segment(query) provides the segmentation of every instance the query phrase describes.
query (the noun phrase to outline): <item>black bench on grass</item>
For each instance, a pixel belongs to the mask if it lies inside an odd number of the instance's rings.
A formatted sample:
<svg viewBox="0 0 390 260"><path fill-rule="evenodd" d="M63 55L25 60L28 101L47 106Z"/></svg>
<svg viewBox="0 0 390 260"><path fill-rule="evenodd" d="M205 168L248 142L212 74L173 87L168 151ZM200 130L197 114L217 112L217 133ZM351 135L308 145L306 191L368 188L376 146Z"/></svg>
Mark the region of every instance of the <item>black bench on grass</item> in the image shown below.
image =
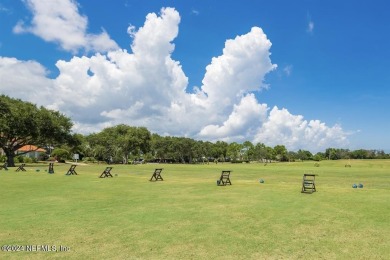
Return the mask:
<svg viewBox="0 0 390 260"><path fill-rule="evenodd" d="M5 169L3 170L8 170L7 165L8 165L6 161L3 165L0 165L0 170Z"/></svg>
<svg viewBox="0 0 390 260"><path fill-rule="evenodd" d="M111 171L113 167L106 167L106 168L102 173L99 178L112 177L113 177L111 173L109 172Z"/></svg>
<svg viewBox="0 0 390 260"><path fill-rule="evenodd" d="M163 169L161 168L159 169L155 169L155 170L150 180L150 181L154 181L152 180L156 181L160 180L163 181L163 179L161 175L161 173Z"/></svg>
<svg viewBox="0 0 390 260"><path fill-rule="evenodd" d="M71 166L66 174L67 175L78 175L76 171L75 170L75 169L77 165L71 165Z"/></svg>
<svg viewBox="0 0 390 260"><path fill-rule="evenodd" d="M16 171L18 172L19 171L27 171L23 168L25 167L25 163L22 163L17 169Z"/></svg>
<svg viewBox="0 0 390 260"><path fill-rule="evenodd" d="M229 170L223 170L222 172L219 180L217 180L217 185L220 186L232 185L231 181L230 180L230 175L231 171Z"/></svg>
<svg viewBox="0 0 390 260"><path fill-rule="evenodd" d="M303 177L302 185L302 189L301 192L304 193L311 193L316 192L315 179L316 174L304 174Z"/></svg>

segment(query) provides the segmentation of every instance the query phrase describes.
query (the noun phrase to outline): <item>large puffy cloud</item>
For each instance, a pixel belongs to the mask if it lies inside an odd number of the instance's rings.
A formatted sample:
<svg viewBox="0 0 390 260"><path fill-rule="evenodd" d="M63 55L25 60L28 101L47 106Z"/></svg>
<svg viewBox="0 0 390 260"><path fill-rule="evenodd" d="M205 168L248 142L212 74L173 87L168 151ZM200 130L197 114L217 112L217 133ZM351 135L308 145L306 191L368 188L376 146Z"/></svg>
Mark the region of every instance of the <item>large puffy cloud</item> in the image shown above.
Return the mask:
<svg viewBox="0 0 390 260"><path fill-rule="evenodd" d="M239 104L233 106L233 110L226 121L225 120L221 126L212 124L204 127L200 132L199 136L215 139L222 139L226 141L238 140L243 141L253 139L253 135L257 132L260 127L262 122L266 119L268 109L266 104L259 104L254 95L255 94L248 94L242 98Z"/></svg>
<svg viewBox="0 0 390 260"><path fill-rule="evenodd" d="M269 145L275 145L282 144L291 149L310 149L314 151L318 151L327 147L338 147L347 144L347 132L346 134L338 124L332 127L327 127L324 123L318 120L306 121L302 115L293 115L289 113L287 109L278 109L278 107L274 107L271 111L267 119L263 124L261 128L255 136L254 141L265 143Z"/></svg>
<svg viewBox="0 0 390 260"><path fill-rule="evenodd" d="M173 52L174 48L173 39L177 37L178 33L178 25L180 22L180 18L179 13L172 8L163 8L161 11L161 17L157 16L155 13L151 13L146 16L146 20L142 28L140 28L137 32L133 34L134 40L132 45L132 49L135 54L143 57L150 62L157 62L166 57Z"/></svg>
<svg viewBox="0 0 390 260"><path fill-rule="evenodd" d="M201 137L213 140L216 138L223 138L226 140L248 138L252 137L255 130L260 127L261 123L265 117L266 105L260 105L253 94L245 95L252 91L257 91L267 86L263 84L264 76L278 66L270 61L270 49L272 44L264 33L261 28L253 27L249 33L239 36L232 40L227 40L221 56L213 58L210 65L206 66L206 73L202 82L203 86L192 95L193 102L202 106L211 111L217 111L210 117L212 124L205 126L200 132Z"/></svg>
<svg viewBox="0 0 390 260"><path fill-rule="evenodd" d="M272 44L267 38L261 28L253 27L249 33L241 36L237 36L235 39L227 40L221 56L212 58L211 64L206 67L206 73L202 82L204 84L198 92L203 92L209 98L197 101L199 104L203 104L205 107L218 109L214 106L230 106L238 102L241 98L243 94L252 91L260 90L264 86L262 84L265 74L273 70L277 66L271 63L269 50ZM221 101L221 95L223 98Z"/></svg>
<svg viewBox="0 0 390 260"><path fill-rule="evenodd" d="M80 15L78 11L78 7L76 2L72 0L44 1L40 0L26 0L27 5L33 14L33 18L30 26L25 25L23 21L19 21L17 25L13 28L15 33L24 33L28 32L42 38L46 41L59 43L62 48L69 51L75 52L81 48L83 48L88 51L95 51L104 52L108 50L118 49L117 45L104 30L99 34L90 34L86 33L88 22L87 17Z"/></svg>
<svg viewBox="0 0 390 260"><path fill-rule="evenodd" d="M174 122L178 116L173 113L186 98L185 90L188 84L188 80L181 68L180 63L171 59L171 54L174 49L173 40L177 36L180 17L177 11L172 8L162 8L160 16L152 14L147 15L145 24L133 34L132 54L124 50L110 51L105 55L97 54L91 57L75 57L68 61L58 61L56 65L60 71L60 75L55 80L56 93L62 98L53 103L51 107L64 111L77 121L92 124L101 124L109 121L113 124L125 122L131 124L151 126L161 123L165 126L164 121L170 122L177 126L177 122ZM82 129L90 129L91 125L84 126L80 123ZM181 133L177 127L176 133ZM171 127L167 126L166 132Z"/></svg>
<svg viewBox="0 0 390 260"><path fill-rule="evenodd" d="M15 58L0 57L0 88L1 92L24 100L28 100L35 103L40 103L44 99L47 94L53 87L53 80L47 78L48 71L39 63L35 61L21 61Z"/></svg>
<svg viewBox="0 0 390 260"><path fill-rule="evenodd" d="M174 60L171 55L176 47L173 43L179 32L180 15L174 8L163 8L159 15L152 13L147 15L144 25L138 29L129 25L128 32L133 40L131 47L131 53L126 50L115 50L90 56L74 57L67 61L61 60L56 63L59 73L58 78L48 80L44 67L33 61L24 62L13 58L0 58L0 75L2 92L59 110L72 118L75 123L74 131L84 133L99 131L103 128L121 123L148 127L151 131L163 134L187 136L207 140L241 141L248 140L264 143L268 145L285 144L288 149L303 149L317 150L331 146L337 147L345 144L346 135L340 126L329 127L317 120L307 121L302 116L290 114L286 109L270 108L257 99L254 92L266 87L263 81L265 75L277 67L270 60L271 42L260 28L254 26L248 33L226 41L221 56L212 58L200 87L196 88L193 93L186 93L188 80L179 62ZM25 82L30 77L34 79L28 90L28 94L23 94Z"/></svg>

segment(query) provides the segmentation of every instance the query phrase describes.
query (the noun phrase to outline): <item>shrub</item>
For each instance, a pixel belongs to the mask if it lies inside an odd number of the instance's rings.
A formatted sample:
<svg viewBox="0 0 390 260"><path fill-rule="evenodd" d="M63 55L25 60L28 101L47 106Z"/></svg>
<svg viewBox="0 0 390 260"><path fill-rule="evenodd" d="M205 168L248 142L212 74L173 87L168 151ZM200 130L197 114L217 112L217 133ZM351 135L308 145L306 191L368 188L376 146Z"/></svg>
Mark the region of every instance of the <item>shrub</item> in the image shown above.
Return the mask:
<svg viewBox="0 0 390 260"><path fill-rule="evenodd" d="M24 162L25 157L21 155L18 156L14 159L17 159L19 163L24 163L25 161Z"/></svg>
<svg viewBox="0 0 390 260"><path fill-rule="evenodd" d="M28 157L24 157L24 161L22 162L27 163L32 163L33 159L32 161L32 158Z"/></svg>
<svg viewBox="0 0 390 260"><path fill-rule="evenodd" d="M39 158L35 160L39 161L37 160L44 161L45 161L49 159L49 156L45 153L40 153L39 156Z"/></svg>
<svg viewBox="0 0 390 260"><path fill-rule="evenodd" d="M318 161L318 162L322 160L323 158L320 156L322 155L316 154L313 158L314 161Z"/></svg>
<svg viewBox="0 0 390 260"><path fill-rule="evenodd" d="M55 148L52 153L52 156L56 157L58 161L68 159L70 155L70 154L67 150L59 148Z"/></svg>
<svg viewBox="0 0 390 260"><path fill-rule="evenodd" d="M96 158L92 157L85 157L84 156L83 161L88 162L95 162L96 160Z"/></svg>

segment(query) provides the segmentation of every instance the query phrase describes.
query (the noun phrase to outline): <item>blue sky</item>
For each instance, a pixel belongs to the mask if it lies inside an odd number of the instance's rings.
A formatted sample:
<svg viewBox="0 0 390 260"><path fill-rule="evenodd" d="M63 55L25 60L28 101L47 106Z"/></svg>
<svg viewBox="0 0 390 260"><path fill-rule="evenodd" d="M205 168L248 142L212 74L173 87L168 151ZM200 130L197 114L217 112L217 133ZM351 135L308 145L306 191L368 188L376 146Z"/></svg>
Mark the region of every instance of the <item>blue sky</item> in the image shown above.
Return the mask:
<svg viewBox="0 0 390 260"><path fill-rule="evenodd" d="M320 152L329 147L356 149L383 149L390 152L390 145L388 112L390 99L390 18L388 14L390 3L384 0L360 1L290 1L286 0L272 1L143 1L121 0L111 1L63 0L54 5L34 0L0 0L0 92L58 110L70 116L75 123L74 131L84 133L95 132L105 127L117 124L142 125L159 134L179 135L205 140L245 141L262 142L268 145L284 144L291 150L304 149Z"/></svg>

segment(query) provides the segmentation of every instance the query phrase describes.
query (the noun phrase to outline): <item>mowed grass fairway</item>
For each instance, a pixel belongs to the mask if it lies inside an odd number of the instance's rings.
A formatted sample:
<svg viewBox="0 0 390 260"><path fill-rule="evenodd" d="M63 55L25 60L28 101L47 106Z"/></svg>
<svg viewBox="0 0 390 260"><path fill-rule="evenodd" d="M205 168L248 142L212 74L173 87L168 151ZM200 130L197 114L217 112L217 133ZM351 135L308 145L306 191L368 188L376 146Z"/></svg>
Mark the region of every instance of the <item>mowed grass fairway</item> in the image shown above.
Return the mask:
<svg viewBox="0 0 390 260"><path fill-rule="evenodd" d="M319 167L314 167L314 162L274 163L266 165L258 163L242 164L179 165L173 164L113 165L113 178L98 178L107 165L79 165L76 169L78 176L64 176L71 165L55 164L55 174L47 174L47 165L27 165L26 172L15 172L16 168L0 171L0 245L43 245L56 246L57 252L0 252L0 259L46 259L51 258L76 259L303 259L390 259L390 160L350 161L352 168L344 167L349 161L321 161ZM318 174L316 180L317 192L310 194L301 194L302 177L305 172ZM232 170L231 179L233 185L222 187L215 185L222 170ZM155 168L165 168L162 172L163 181L148 182ZM364 183L364 188L352 189L354 183ZM59 252L60 246L67 247L68 251ZM263 179L265 183L259 183L259 179Z"/></svg>

